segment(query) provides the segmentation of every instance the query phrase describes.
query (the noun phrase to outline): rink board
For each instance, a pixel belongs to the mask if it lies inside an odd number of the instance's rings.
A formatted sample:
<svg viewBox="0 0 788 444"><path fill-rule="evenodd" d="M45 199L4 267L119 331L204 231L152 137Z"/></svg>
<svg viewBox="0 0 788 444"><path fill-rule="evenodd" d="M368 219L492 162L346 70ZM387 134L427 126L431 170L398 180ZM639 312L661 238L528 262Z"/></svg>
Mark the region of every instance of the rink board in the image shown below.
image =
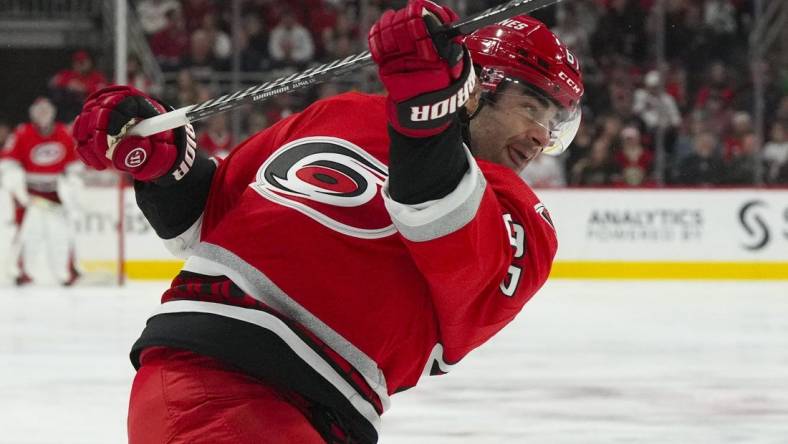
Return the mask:
<svg viewBox="0 0 788 444"><path fill-rule="evenodd" d="M559 278L665 279L788 279L788 190L739 189L721 190L648 190L559 189L536 191L552 216L559 238L559 249L551 277ZM132 279L170 279L177 273L183 262L173 258L163 246L136 206L132 191L125 194L124 242L127 276ZM97 269L115 266L113 256L119 247L113 231L118 215L98 204L87 204L77 220L75 229L81 262L85 268ZM83 201L92 203L112 201L112 190L89 190ZM4 223L0 229L0 242L10 238L11 225Z"/></svg>
<svg viewBox="0 0 788 444"><path fill-rule="evenodd" d="M742 189L714 190L637 190L564 189L560 190L537 190L538 194L551 213L558 233L559 248L552 277L597 278L754 279L788 279L788 190Z"/></svg>

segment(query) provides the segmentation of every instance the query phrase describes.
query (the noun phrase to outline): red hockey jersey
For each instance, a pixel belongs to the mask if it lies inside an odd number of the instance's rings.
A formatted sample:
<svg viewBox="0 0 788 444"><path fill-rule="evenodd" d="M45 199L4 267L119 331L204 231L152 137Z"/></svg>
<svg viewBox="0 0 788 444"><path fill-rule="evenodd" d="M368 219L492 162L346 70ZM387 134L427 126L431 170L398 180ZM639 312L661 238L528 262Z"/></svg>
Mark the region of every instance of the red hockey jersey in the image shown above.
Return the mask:
<svg viewBox="0 0 788 444"><path fill-rule="evenodd" d="M469 158L470 168L455 190L442 199L409 206L391 200L386 189L389 142L383 97L349 93L319 102L245 141L219 164L202 218L198 244L194 245L183 270L135 348L157 345L178 345L229 360L239 341L257 338L243 326L255 325L272 334L346 398L347 402L377 430L390 394L415 386L422 374L441 374L509 323L547 279L558 243L547 211L524 181L506 167ZM211 336L199 344L201 318L174 326L188 314L214 317ZM242 369L254 369L254 349L244 350L247 361L234 363ZM190 244L186 233L169 242ZM193 285L187 282L192 276L203 276ZM169 326L160 322L168 316Z"/></svg>
<svg viewBox="0 0 788 444"><path fill-rule="evenodd" d="M30 193L56 200L57 178L64 173L68 165L78 160L75 148L75 142L65 124L56 122L50 134L42 134L36 126L31 123L20 124L8 140L2 154L2 159L18 162L26 173L26 182Z"/></svg>

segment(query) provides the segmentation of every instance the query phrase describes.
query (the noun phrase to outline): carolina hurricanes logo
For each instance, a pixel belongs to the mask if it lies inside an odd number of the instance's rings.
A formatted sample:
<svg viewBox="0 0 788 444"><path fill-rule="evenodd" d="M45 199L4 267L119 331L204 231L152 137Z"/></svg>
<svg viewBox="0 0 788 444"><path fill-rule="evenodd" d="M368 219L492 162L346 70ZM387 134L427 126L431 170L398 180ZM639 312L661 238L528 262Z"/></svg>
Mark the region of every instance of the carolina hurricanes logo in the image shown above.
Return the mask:
<svg viewBox="0 0 788 444"><path fill-rule="evenodd" d="M146 152L142 147L137 147L130 151L126 156L124 162L125 166L131 168L138 167L144 163L146 159Z"/></svg>
<svg viewBox="0 0 788 444"><path fill-rule="evenodd" d="M386 166L359 147L345 140L331 137L307 137L290 142L274 152L258 170L255 183L251 185L261 196L276 203L295 209L325 226L341 233L354 237L370 239L385 237L394 233L395 229L385 208L380 192L388 172Z"/></svg>
<svg viewBox="0 0 788 444"><path fill-rule="evenodd" d="M31 151L30 158L33 164L41 166L47 166L54 165L62 161L66 155L66 150L63 144L59 142L45 142L35 146Z"/></svg>

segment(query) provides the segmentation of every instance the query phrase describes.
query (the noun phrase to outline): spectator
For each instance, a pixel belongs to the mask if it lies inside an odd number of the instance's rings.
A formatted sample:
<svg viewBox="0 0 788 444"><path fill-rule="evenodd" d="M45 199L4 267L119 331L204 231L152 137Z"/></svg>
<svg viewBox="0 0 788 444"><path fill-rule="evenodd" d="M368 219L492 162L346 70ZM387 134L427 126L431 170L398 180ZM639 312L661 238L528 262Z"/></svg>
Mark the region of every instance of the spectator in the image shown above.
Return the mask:
<svg viewBox="0 0 788 444"><path fill-rule="evenodd" d="M359 48L353 45L353 41L357 41L358 30L351 16L351 11L345 11L339 12L336 16L334 27L324 29L320 35L325 54L325 59L331 60L351 54L357 52Z"/></svg>
<svg viewBox="0 0 788 444"><path fill-rule="evenodd" d="M593 140L592 125L588 123L586 116L584 116L574 140L571 146L562 157L564 157L564 165L565 177L570 176L572 170L577 161L585 157L590 153Z"/></svg>
<svg viewBox="0 0 788 444"><path fill-rule="evenodd" d="M723 154L723 160L730 162L735 157L739 155L743 149L744 138L749 135L753 130L752 119L749 113L742 111L734 112L731 122L731 130L725 140Z"/></svg>
<svg viewBox="0 0 788 444"><path fill-rule="evenodd" d="M331 50L331 58L334 59L345 58L359 52L357 45L348 34L340 34L333 40Z"/></svg>
<svg viewBox="0 0 788 444"><path fill-rule="evenodd" d="M244 71L258 71L265 70L268 66L268 36L265 30L263 22L258 13L247 13L243 19L243 26L240 45L241 51L241 69Z"/></svg>
<svg viewBox="0 0 788 444"><path fill-rule="evenodd" d="M693 152L679 162L676 183L681 185L704 186L706 187L718 185L723 183L725 167L721 157L717 154L717 140L713 133L709 132L704 132L696 136L693 146Z"/></svg>
<svg viewBox="0 0 788 444"><path fill-rule="evenodd" d="M770 139L764 147L763 154L763 158L766 169L765 178L767 183L778 183L778 178L780 171L788 162L788 136L786 133L786 124L780 122L776 122L771 125Z"/></svg>
<svg viewBox="0 0 788 444"><path fill-rule="evenodd" d="M744 135L741 140L740 150L732 155L726 166L727 176L727 183L733 185L754 185L757 172L761 158L759 151L761 145L754 133L751 132Z"/></svg>
<svg viewBox="0 0 788 444"><path fill-rule="evenodd" d="M62 70L53 76L49 83L53 103L58 110L57 121L68 122L74 119L79 112L86 97L99 89L105 87L108 83L103 73L94 68L93 59L87 51L80 50L73 53L71 68Z"/></svg>
<svg viewBox="0 0 788 444"><path fill-rule="evenodd" d="M226 114L221 113L211 117L207 121L207 127L201 131L197 141L197 146L211 156L216 157L223 158L227 156L233 147L235 143L229 130Z"/></svg>
<svg viewBox="0 0 788 444"><path fill-rule="evenodd" d="M269 41L269 53L275 65L281 67L302 67L306 64L311 61L314 55L314 44L311 35L308 30L296 21L294 14L290 10L283 13L279 23L272 29Z"/></svg>
<svg viewBox="0 0 788 444"><path fill-rule="evenodd" d="M177 72L175 87L169 89L165 95L166 103L172 104L172 106L179 107L197 103L198 91L197 93L198 86L188 69L183 69Z"/></svg>
<svg viewBox="0 0 788 444"><path fill-rule="evenodd" d="M176 0L142 0L137 3L137 12L141 26L147 35L152 35L157 33L166 27L170 23L166 16L169 10L180 9L180 3Z"/></svg>
<svg viewBox="0 0 788 444"><path fill-rule="evenodd" d="M272 29L280 22L283 9L280 0L254 0L250 10L258 14L261 18L266 29Z"/></svg>
<svg viewBox="0 0 788 444"><path fill-rule="evenodd" d="M204 31L208 39L211 43L212 52L218 68L225 70L229 69L229 60L232 53L232 45L230 37L226 32L219 28L217 21L217 16L213 13L208 13L203 16L202 26L198 29Z"/></svg>
<svg viewBox="0 0 788 444"><path fill-rule="evenodd" d="M633 107L633 112L641 119L652 136L661 129L667 133L667 140L671 140L675 139L675 131L681 123L681 116L675 101L673 97L662 90L662 84L660 72L653 70L646 74L644 78L644 88L637 89L634 94Z"/></svg>
<svg viewBox="0 0 788 444"><path fill-rule="evenodd" d="M191 34L188 56L184 60L182 66L190 71L191 75L197 83L210 83L214 78L214 74L217 70L217 62L213 52L213 43L206 30L198 29Z"/></svg>
<svg viewBox="0 0 788 444"><path fill-rule="evenodd" d="M665 85L665 92L671 96L679 110L686 110L688 106L688 95L687 74L686 69L681 65L675 64L669 67Z"/></svg>
<svg viewBox="0 0 788 444"><path fill-rule="evenodd" d="M622 119L618 116L614 114L610 114L602 117L602 126L600 131L598 137L606 139L612 142L614 140L618 138L623 127L623 123Z"/></svg>
<svg viewBox="0 0 788 444"><path fill-rule="evenodd" d="M192 32L199 28L203 25L205 16L211 14L217 14L219 11L213 0L183 0L185 24L188 31Z"/></svg>
<svg viewBox="0 0 788 444"><path fill-rule="evenodd" d="M695 99L695 108L704 108L709 100L714 99L719 99L725 108L730 105L734 97L734 84L726 67L722 62L717 61L712 64L709 70L709 79L704 84L704 86L699 89Z"/></svg>
<svg viewBox="0 0 788 444"><path fill-rule="evenodd" d="M575 165L572 171L571 184L579 186L609 186L618 183L620 179L620 170L612 159L610 147L605 140L601 139L595 141L588 156L579 160Z"/></svg>
<svg viewBox="0 0 788 444"><path fill-rule="evenodd" d="M603 107L619 117L623 121L628 121L634 118L639 118L633 112L633 91L631 65L627 60L620 60L610 67L609 66L604 86L608 92L607 103L599 104Z"/></svg>
<svg viewBox="0 0 788 444"><path fill-rule="evenodd" d="M566 186L566 179L562 162L559 157L546 155L541 155L533 159L519 175L531 186L535 188L553 188Z"/></svg>
<svg viewBox="0 0 788 444"><path fill-rule="evenodd" d="M158 95L157 85L154 85L150 78L146 76L143 71L140 59L134 54L130 54L127 58L127 84L143 92L150 94Z"/></svg>
<svg viewBox="0 0 788 444"><path fill-rule="evenodd" d="M717 97L710 97L706 103L704 108L695 110L698 114L702 115L707 125L709 130L719 135L727 134L730 130L733 112L730 108L726 107L721 99Z"/></svg>
<svg viewBox="0 0 788 444"><path fill-rule="evenodd" d="M627 126L621 132L621 149L616 153L615 158L617 165L620 170L622 183L629 186L637 186L654 185L651 178L653 167L654 153L642 145L640 131L634 126Z"/></svg>
<svg viewBox="0 0 788 444"><path fill-rule="evenodd" d="M151 50L161 67L165 71L171 71L179 69L188 50L190 39L181 11L177 9L173 9L166 12L167 26L152 36L149 42Z"/></svg>
<svg viewBox="0 0 788 444"><path fill-rule="evenodd" d="M338 21L341 14L333 3L329 1L316 0L314 5L310 8L307 19L308 29L311 31L315 45L315 53L318 59L324 59L326 55L326 42L333 40L334 32L339 33L344 32L345 24L339 25Z"/></svg>
<svg viewBox="0 0 788 444"><path fill-rule="evenodd" d="M677 162L693 152L695 139L700 133L710 131L709 126L702 112L694 111L687 115L682 121L682 126L680 127L674 148L673 159Z"/></svg>

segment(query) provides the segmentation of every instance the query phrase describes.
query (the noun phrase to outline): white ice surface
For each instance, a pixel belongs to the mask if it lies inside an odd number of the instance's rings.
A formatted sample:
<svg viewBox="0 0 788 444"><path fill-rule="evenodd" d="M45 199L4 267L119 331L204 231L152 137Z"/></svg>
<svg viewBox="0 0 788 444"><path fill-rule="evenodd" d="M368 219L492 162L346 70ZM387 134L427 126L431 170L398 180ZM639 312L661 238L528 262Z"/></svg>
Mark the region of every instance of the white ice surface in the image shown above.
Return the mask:
<svg viewBox="0 0 788 444"><path fill-rule="evenodd" d="M384 415L381 444L430 443L532 443L549 444L644 443L649 444L788 443L788 282L644 282L552 281L529 303L520 317L497 337L465 359L449 375L424 379L419 387L393 397L391 410ZM124 288L0 288L0 444L124 443L126 403L133 372L126 353L160 298L164 283L134 283Z"/></svg>

